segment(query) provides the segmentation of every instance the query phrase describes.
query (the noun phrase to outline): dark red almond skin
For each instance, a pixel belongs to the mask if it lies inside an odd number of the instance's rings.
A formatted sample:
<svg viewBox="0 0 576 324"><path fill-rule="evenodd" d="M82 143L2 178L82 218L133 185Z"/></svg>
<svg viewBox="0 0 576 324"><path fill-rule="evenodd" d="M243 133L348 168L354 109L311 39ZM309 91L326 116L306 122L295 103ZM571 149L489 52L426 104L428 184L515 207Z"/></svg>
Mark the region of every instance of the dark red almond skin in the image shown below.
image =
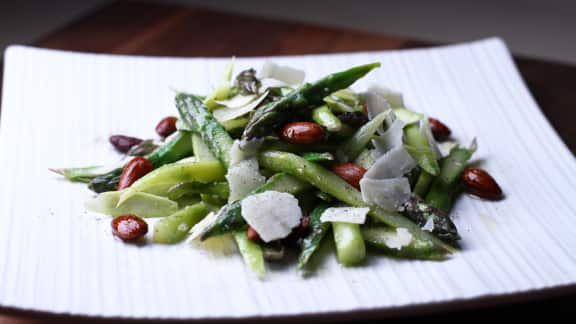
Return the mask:
<svg viewBox="0 0 576 324"><path fill-rule="evenodd" d="M463 171L462 179L466 191L481 198L489 200L499 200L503 198L503 193L499 185L489 173L482 169L476 168L468 168Z"/></svg>
<svg viewBox="0 0 576 324"><path fill-rule="evenodd" d="M317 143L323 141L325 136L325 132L323 128L319 125L315 123L309 122L292 122L283 126L281 133L281 139L287 142L294 144L310 144Z"/></svg>
<svg viewBox="0 0 576 324"><path fill-rule="evenodd" d="M164 138L169 136L175 132L176 132L177 128L176 127L177 118L173 116L163 118L157 125L156 128L156 133L160 136Z"/></svg>
<svg viewBox="0 0 576 324"><path fill-rule="evenodd" d="M446 140L450 137L451 133L451 130L443 123L437 119L429 117L428 120L433 136L436 140L441 142Z"/></svg>
<svg viewBox="0 0 576 324"><path fill-rule="evenodd" d="M109 141L119 153L127 153L132 147L137 145L141 143L143 140L138 138L122 135L113 135L109 137Z"/></svg>
<svg viewBox="0 0 576 324"><path fill-rule="evenodd" d="M136 181L148 173L153 170L153 165L151 161L143 157L137 156L125 165L121 174L117 188L117 190L122 190L129 187Z"/></svg>
<svg viewBox="0 0 576 324"><path fill-rule="evenodd" d="M139 240L147 234L148 230L148 226L146 222L141 218L135 215L129 214L121 215L114 218L111 223L112 230L114 235L127 242L131 242Z"/></svg>
<svg viewBox="0 0 576 324"><path fill-rule="evenodd" d="M255 242L259 242L260 240L259 234L251 227L249 226L247 230L247 238L252 241Z"/></svg>
<svg viewBox="0 0 576 324"><path fill-rule="evenodd" d="M356 164L352 163L344 163L342 164L336 164L331 167L331 171L340 177L348 183L358 189L360 189L360 185L359 183L363 176L366 172L366 169Z"/></svg>

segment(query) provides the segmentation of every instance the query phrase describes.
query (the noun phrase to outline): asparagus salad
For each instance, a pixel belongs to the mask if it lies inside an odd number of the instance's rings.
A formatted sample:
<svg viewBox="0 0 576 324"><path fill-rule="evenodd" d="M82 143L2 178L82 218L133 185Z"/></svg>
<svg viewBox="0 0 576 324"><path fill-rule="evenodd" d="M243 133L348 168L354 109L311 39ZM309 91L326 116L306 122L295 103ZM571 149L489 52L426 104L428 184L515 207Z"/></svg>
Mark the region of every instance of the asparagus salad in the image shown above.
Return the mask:
<svg viewBox="0 0 576 324"><path fill-rule="evenodd" d="M367 247L381 251L376 255L410 259L440 260L457 251L460 237L449 213L459 193L466 190L482 198L494 200L503 197L499 186L485 170L466 167L476 149L476 141L464 148L450 139L450 129L438 120L406 108L402 94L376 85L357 93L348 87L377 67L379 63L366 64L331 74L315 82L303 84L305 72L267 61L258 73L253 68L243 71L233 77L233 59L226 69L221 83L207 96L178 92L174 100L180 117L166 117L155 127L162 140L144 140L123 135L110 136L110 143L126 157L119 165L111 167L66 168L52 170L72 181L84 182L98 194L85 204L88 210L113 216L111 225L114 235L126 242L142 241L148 231L148 221L153 227L152 242L169 245L188 239L207 249L217 249L232 243L243 257L247 266L260 277L264 276L266 261L286 259L288 254L297 255L297 268L311 271L309 262L324 242L333 240L337 259L343 266L359 265L365 260Z"/></svg>

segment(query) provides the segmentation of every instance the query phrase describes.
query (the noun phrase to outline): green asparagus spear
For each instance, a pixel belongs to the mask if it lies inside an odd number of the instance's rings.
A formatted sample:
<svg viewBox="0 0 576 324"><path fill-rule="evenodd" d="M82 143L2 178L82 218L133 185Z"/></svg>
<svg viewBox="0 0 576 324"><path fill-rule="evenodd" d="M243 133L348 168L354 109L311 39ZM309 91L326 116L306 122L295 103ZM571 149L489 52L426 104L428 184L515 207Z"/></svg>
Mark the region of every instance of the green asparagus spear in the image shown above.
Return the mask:
<svg viewBox="0 0 576 324"><path fill-rule="evenodd" d="M179 242L184 239L192 227L208 214L208 210L204 204L201 202L194 205L186 207L168 216L161 219L156 223L154 225L154 231L153 238L154 242L159 243L171 244Z"/></svg>
<svg viewBox="0 0 576 324"><path fill-rule="evenodd" d="M301 248L301 252L298 259L298 268L303 269L306 265L314 253L319 247L322 240L328 231L330 227L330 222L321 222L320 218L322 214L329 206L325 204L321 204L314 209L310 214L309 219L309 234L300 242Z"/></svg>
<svg viewBox="0 0 576 324"><path fill-rule="evenodd" d="M127 200L119 207L118 203L123 191L110 191L101 193L85 202L85 206L87 210L108 215L115 216L126 214L134 214L144 218L159 217L164 217L178 210L178 204L175 202L166 198L146 193L137 193Z"/></svg>
<svg viewBox="0 0 576 324"><path fill-rule="evenodd" d="M352 266L360 264L365 259L366 251L364 241L361 233L359 224L336 222L332 222L332 226L338 261L345 266Z"/></svg>
<svg viewBox="0 0 576 324"><path fill-rule="evenodd" d="M237 200L223 207L223 208L219 213L215 222L213 223L205 229L201 236L201 240L204 240L210 237L226 233L232 230L240 228L244 226L245 222L241 215L241 200ZM311 187L306 183L301 181L287 174L281 173L273 176L263 185L256 189L250 194L254 194L272 190L272 191L287 192L296 195Z"/></svg>
<svg viewBox="0 0 576 324"><path fill-rule="evenodd" d="M323 153L315 152L307 152L302 154L302 157L307 160L313 162L329 162L334 161L334 157L331 153L327 152L321 152Z"/></svg>
<svg viewBox="0 0 576 324"><path fill-rule="evenodd" d="M354 163L366 169L367 171L375 162L375 161L372 155L373 151L373 149L365 149L355 158L353 163Z"/></svg>
<svg viewBox="0 0 576 324"><path fill-rule="evenodd" d="M413 191L414 194L420 197L425 197L434 178L434 176L425 171L421 171Z"/></svg>
<svg viewBox="0 0 576 324"><path fill-rule="evenodd" d="M273 151L264 151L259 154L259 160L260 166L271 169L277 172L285 172L301 180L309 183L321 190L346 203L352 206L359 207L370 207L369 215L377 221L387 224L394 227L404 227L417 239L432 241L436 246L449 252L456 252L455 248L445 243L429 233L422 230L409 219L395 212L385 210L376 206L366 204L363 200L360 192L336 175L319 165L307 161L297 155L285 152Z"/></svg>
<svg viewBox="0 0 576 324"><path fill-rule="evenodd" d="M282 123L290 117L297 110L314 108L323 104L323 98L338 90L346 88L375 68L380 66L379 62L370 64L359 66L340 72L329 75L314 83L307 83L296 89L283 98L272 102L257 109L249 121L245 129L242 137L247 140L268 134L273 127Z"/></svg>
<svg viewBox="0 0 576 324"><path fill-rule="evenodd" d="M396 230L390 227L378 226L370 226L361 229L363 237L366 243L379 251L383 252L388 256L402 258L428 260L442 260L446 258L446 254L440 251L429 241L424 241L413 238L407 245L398 248L389 246L390 242L396 234Z"/></svg>
<svg viewBox="0 0 576 324"><path fill-rule="evenodd" d="M179 183L186 182L200 182L207 183L224 180L225 172L221 164L217 161L203 161L201 162L175 163L163 166L147 174L143 177L139 179L123 192L118 203L120 205L131 196L137 192L145 192L157 194L165 196L170 188Z"/></svg>
<svg viewBox="0 0 576 324"><path fill-rule="evenodd" d="M455 244L460 238L456 227L451 220L447 213L426 203L423 199L413 196L403 205L404 209L404 215L422 227L426 227L427 222L432 221L432 233L437 237L450 244Z"/></svg>
<svg viewBox="0 0 576 324"><path fill-rule="evenodd" d="M247 235L246 230L242 230L234 232L234 237L237 244L240 252L247 266L256 274L259 279L263 279L266 269L264 260L263 251L260 245L248 239Z"/></svg>
<svg viewBox="0 0 576 324"><path fill-rule="evenodd" d="M177 135L168 142L151 153L145 156L149 160L151 161L155 168L159 167L166 164L175 162L192 154L192 148L190 134L189 132L179 131ZM88 186L90 189L98 193L116 190L122 170L122 168L117 168L103 175L93 178L90 182Z"/></svg>
<svg viewBox="0 0 576 324"><path fill-rule="evenodd" d="M344 142L338 149L336 153L338 159L342 162L348 162L354 160L362 152L373 137L377 130L382 124L389 114L391 112L382 112L356 131L353 136Z"/></svg>
<svg viewBox="0 0 576 324"><path fill-rule="evenodd" d="M207 147L202 138L199 134L193 132L192 137L192 143L194 154L198 161L205 161L216 160L216 159L209 148Z"/></svg>
<svg viewBox="0 0 576 324"><path fill-rule="evenodd" d="M451 150L449 155L442 160L440 175L435 178L427 195L425 200L432 206L442 210L448 213L452 207L453 204L459 191L460 177L466 166L466 162L470 159L475 150L475 145L470 149L456 147Z"/></svg>
<svg viewBox="0 0 576 324"><path fill-rule="evenodd" d="M215 195L227 199L229 192L229 186L227 182L215 182L211 183L191 182L184 182L171 186L167 191L167 197L172 200L177 200L185 195L192 194L204 194Z"/></svg>
<svg viewBox="0 0 576 324"><path fill-rule="evenodd" d="M108 166L91 166L87 167L67 168L50 169L50 171L54 172L63 176L67 179L73 182L83 182L88 183L94 178L113 171L119 167L116 165L112 167Z"/></svg>
<svg viewBox="0 0 576 324"><path fill-rule="evenodd" d="M353 112L362 110L362 106L360 103L360 99L358 95L352 91L348 89L344 89L337 91L324 98L326 105L333 111L337 113Z"/></svg>
<svg viewBox="0 0 576 324"><path fill-rule="evenodd" d="M434 151L428 139L421 131L419 126L416 122L415 124L411 124L404 127L404 134L403 138L404 146L406 150L423 170L434 176L439 175L440 169Z"/></svg>
<svg viewBox="0 0 576 324"><path fill-rule="evenodd" d="M324 127L329 132L338 132L342 127L342 123L332 112L327 106L322 106L315 108L312 112L312 119L318 124Z"/></svg>
<svg viewBox="0 0 576 324"><path fill-rule="evenodd" d="M233 140L224 128L213 116L204 105L201 99L193 95L179 93L176 97L176 104L182 119L186 123L192 128L197 130L204 142L217 159L224 164L225 168L228 168L230 163L230 155L229 153L233 143Z"/></svg>

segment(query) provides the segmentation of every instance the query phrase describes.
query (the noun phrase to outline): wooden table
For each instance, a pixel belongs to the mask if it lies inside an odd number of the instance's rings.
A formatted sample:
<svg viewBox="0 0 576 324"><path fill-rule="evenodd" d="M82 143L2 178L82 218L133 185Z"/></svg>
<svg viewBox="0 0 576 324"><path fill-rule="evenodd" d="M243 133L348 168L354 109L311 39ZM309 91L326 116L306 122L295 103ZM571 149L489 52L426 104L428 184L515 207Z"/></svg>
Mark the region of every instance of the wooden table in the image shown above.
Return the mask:
<svg viewBox="0 0 576 324"><path fill-rule="evenodd" d="M130 54L164 56L252 56L290 54L331 53L346 51L382 50L431 46L426 42L379 34L372 34L299 23L294 23L216 12L208 10L130 1L119 1L101 8L95 12L37 41L32 45L49 48L99 53ZM572 125L576 115L576 67L568 65L518 57L516 61L527 83L549 120L572 151L576 153L576 128ZM482 302L464 303L457 305L467 310L451 309L435 316L452 317L503 315L524 315L531 316L537 312L554 313L571 310L576 301L576 290L571 289L541 294L537 301L526 301L534 295L519 296L511 305L507 299L500 300L508 302L505 306L497 306ZM20 311L14 309L0 308L0 323L32 323L49 321L60 322L71 322L86 318L71 317ZM360 318L382 318L382 314L370 312L336 317L315 317L310 320L338 320ZM428 314L439 308L421 308L420 313ZM394 315L413 316L413 313L398 312ZM90 322L103 322L97 319L89 319Z"/></svg>

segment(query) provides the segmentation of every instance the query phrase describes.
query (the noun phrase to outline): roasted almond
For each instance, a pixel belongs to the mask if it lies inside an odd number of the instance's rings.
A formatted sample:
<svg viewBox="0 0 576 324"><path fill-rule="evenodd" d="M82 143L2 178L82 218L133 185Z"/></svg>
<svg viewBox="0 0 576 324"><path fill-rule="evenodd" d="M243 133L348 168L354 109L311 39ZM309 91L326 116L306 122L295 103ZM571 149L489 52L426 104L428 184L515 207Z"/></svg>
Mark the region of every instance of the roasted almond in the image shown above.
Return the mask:
<svg viewBox="0 0 576 324"><path fill-rule="evenodd" d="M118 152L125 153L129 152L130 149L135 146L141 143L142 143L143 140L138 138L122 135L113 135L109 137L109 141L114 147Z"/></svg>
<svg viewBox="0 0 576 324"><path fill-rule="evenodd" d="M135 215L129 214L121 215L114 218L111 223L112 230L114 235L115 235L124 241L130 242L138 240L145 236L148 231L148 226L146 222L141 218Z"/></svg>
<svg viewBox="0 0 576 324"><path fill-rule="evenodd" d="M451 130L443 123L437 119L429 117L428 120L433 136L436 140L441 142L446 140L450 137L451 133Z"/></svg>
<svg viewBox="0 0 576 324"><path fill-rule="evenodd" d="M465 186L466 191L481 198L492 200L498 200L503 198L503 193L499 185L489 173L482 169L476 168L468 168L463 171L462 179Z"/></svg>
<svg viewBox="0 0 576 324"><path fill-rule="evenodd" d="M169 116L164 118L157 124L156 129L157 134L162 137L165 138L176 132L177 128L176 127L177 118L173 116Z"/></svg>
<svg viewBox="0 0 576 324"><path fill-rule="evenodd" d="M293 122L287 124L282 128L281 135L282 140L294 144L311 144L321 142L325 136L325 132L323 128L319 125L315 123L309 122Z"/></svg>
<svg viewBox="0 0 576 324"><path fill-rule="evenodd" d="M117 190L122 190L129 187L136 181L148 173L153 170L153 165L151 161L143 157L137 156L128 162L124 167L119 179Z"/></svg>
<svg viewBox="0 0 576 324"><path fill-rule="evenodd" d="M331 171L340 177L348 183L358 189L360 189L360 185L359 183L363 176L367 170L359 165L352 163L345 163L341 164L336 164L331 167Z"/></svg>

